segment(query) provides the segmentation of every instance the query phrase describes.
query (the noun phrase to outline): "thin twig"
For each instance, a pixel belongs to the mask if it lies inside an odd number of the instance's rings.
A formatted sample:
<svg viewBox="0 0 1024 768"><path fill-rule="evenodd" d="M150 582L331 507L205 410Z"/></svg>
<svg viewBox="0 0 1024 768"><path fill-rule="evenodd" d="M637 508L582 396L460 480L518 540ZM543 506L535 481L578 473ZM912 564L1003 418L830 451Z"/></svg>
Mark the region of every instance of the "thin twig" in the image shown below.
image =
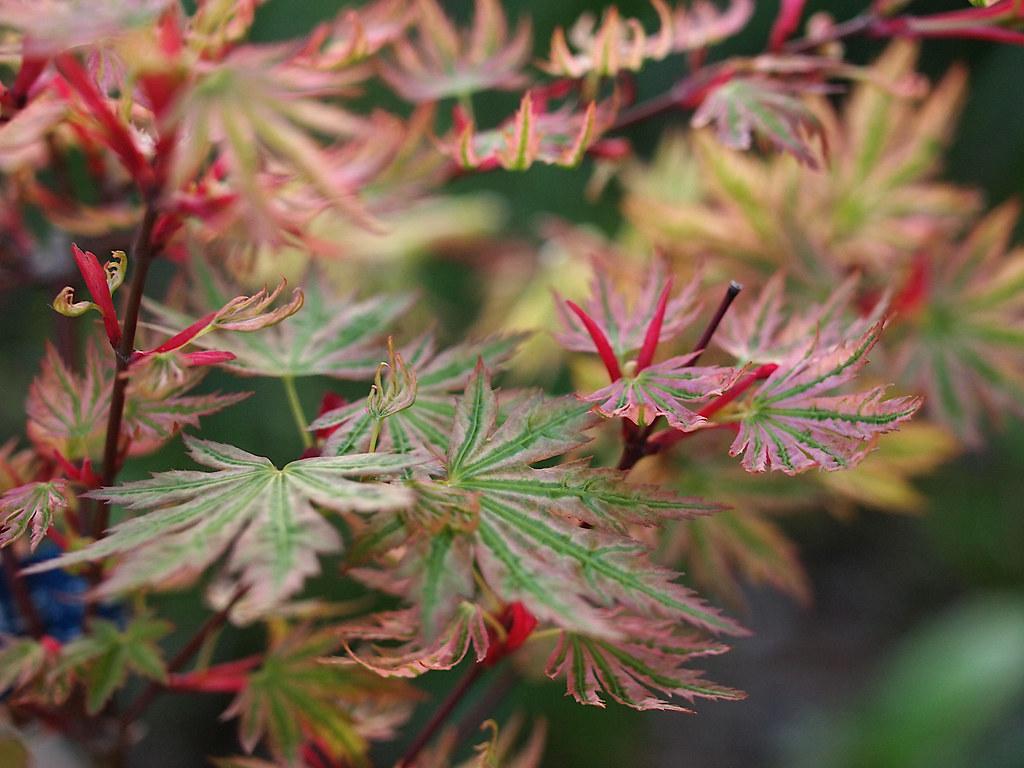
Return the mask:
<svg viewBox="0 0 1024 768"><path fill-rule="evenodd" d="M742 285L735 281L730 281L728 288L714 315L694 347L693 352L696 356L690 361L689 366L695 365L706 349L731 305L742 289Z"/></svg>
<svg viewBox="0 0 1024 768"><path fill-rule="evenodd" d="M484 664L476 663L458 683L411 744L397 764L395 768L412 768L419 754L444 724L474 684L478 680L485 668Z"/></svg>
<svg viewBox="0 0 1024 768"><path fill-rule="evenodd" d="M115 376L112 386L103 462L102 483L104 487L112 486L120 469L120 437L128 383L127 372L134 345L147 274L155 253L151 239L153 229L158 213L156 205L150 202L147 206L132 248L132 275L122 328L121 340L116 352ZM101 538L109 525L110 503L103 501L98 506L91 527L94 538Z"/></svg>
<svg viewBox="0 0 1024 768"><path fill-rule="evenodd" d="M197 654L209 637L219 630L226 622L231 611L248 590L248 587L239 587L226 606L206 620L167 665L167 673L179 672ZM155 681L150 683L126 709L121 719L121 731L126 731L146 710L165 688L163 684Z"/></svg>
<svg viewBox="0 0 1024 768"><path fill-rule="evenodd" d="M24 621L32 637L39 638L45 633L45 626L25 582L24 578L19 572L19 565L16 555L8 546L0 550L4 573L14 599L19 615Z"/></svg>

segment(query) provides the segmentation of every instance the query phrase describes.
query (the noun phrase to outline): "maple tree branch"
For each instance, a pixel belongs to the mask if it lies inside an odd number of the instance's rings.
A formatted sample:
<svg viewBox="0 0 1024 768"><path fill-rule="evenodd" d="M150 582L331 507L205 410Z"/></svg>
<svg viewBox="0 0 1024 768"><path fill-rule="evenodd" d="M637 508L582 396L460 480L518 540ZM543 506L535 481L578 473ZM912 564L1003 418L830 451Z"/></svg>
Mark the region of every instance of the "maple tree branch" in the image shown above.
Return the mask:
<svg viewBox="0 0 1024 768"><path fill-rule="evenodd" d="M691 108L698 106L706 92L730 78L735 71L736 61L726 60L712 65L700 66L692 71L689 75L672 86L669 90L621 111L609 130L616 131L638 124L676 109ZM791 41L782 48L785 54L798 54L810 52L823 45L872 31L879 20L876 14L868 12L836 24L823 35L813 36L808 35Z"/></svg>
<svg viewBox="0 0 1024 768"><path fill-rule="evenodd" d="M772 362L761 366L753 372L742 379L732 387L698 412L703 418L708 418L713 415L745 393L754 383L766 379L779 367ZM659 433L647 446L649 453L656 453L664 450L684 439L693 435L702 430L694 430L689 432L673 429L669 429Z"/></svg>
<svg viewBox="0 0 1024 768"><path fill-rule="evenodd" d="M45 626L23 577L19 572L19 565L16 555L9 547L4 547L0 552L4 574L9 585L18 613L24 621L32 637L39 638L45 633Z"/></svg>
<svg viewBox="0 0 1024 768"><path fill-rule="evenodd" d="M151 238L158 211L154 202L148 202L143 217L132 246L133 272L122 327L121 340L116 350L115 373L112 387L103 458L102 485L106 487L112 486L120 469L120 439L128 382L127 370L133 352L144 289L149 267L156 253ZM98 506L91 526L93 537L97 539L102 537L109 523L110 503L102 500Z"/></svg>
<svg viewBox="0 0 1024 768"><path fill-rule="evenodd" d="M483 663L476 663L455 686L425 726L417 735L397 764L395 768L412 768L421 751L431 740L452 714L458 705L480 677L486 668Z"/></svg>
<svg viewBox="0 0 1024 768"><path fill-rule="evenodd" d="M625 419L624 426L631 427L624 430L625 443L617 467L620 471L628 471L644 457L657 452L649 441L659 422L660 416L641 430ZM733 302L742 290L742 284L731 280L728 288L714 314L692 350L694 356L687 366L695 365L707 347Z"/></svg>
<svg viewBox="0 0 1024 768"><path fill-rule="evenodd" d="M695 356L689 365L695 365L706 349L733 302L742 290L742 285L735 281L730 281L728 288L713 316L693 349Z"/></svg>

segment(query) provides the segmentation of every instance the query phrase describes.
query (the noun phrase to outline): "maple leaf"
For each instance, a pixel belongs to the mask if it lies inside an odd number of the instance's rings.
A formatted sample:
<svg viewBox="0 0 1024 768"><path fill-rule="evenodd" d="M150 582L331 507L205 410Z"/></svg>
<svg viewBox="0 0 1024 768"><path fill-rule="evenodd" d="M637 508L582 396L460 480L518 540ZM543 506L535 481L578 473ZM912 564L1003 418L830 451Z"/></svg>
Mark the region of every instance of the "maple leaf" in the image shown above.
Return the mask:
<svg viewBox="0 0 1024 768"><path fill-rule="evenodd" d="M627 218L651 241L673 255L693 258L712 252L728 262L729 274L741 280L761 281L781 267L796 283L810 287L811 298L821 299L851 272L863 272L862 287L889 287L893 273L903 270L910 255L943 238L953 238L980 204L978 192L937 181L943 154L953 135L966 88L966 70L955 66L929 90L913 70L919 48L907 40L891 44L853 87L841 110L820 97L807 101L828 133L829 167L815 171L779 153L752 154L732 151L704 132L668 135L651 164L634 163L623 177L628 189L624 206Z"/></svg>
<svg viewBox="0 0 1024 768"><path fill-rule="evenodd" d="M381 75L402 97L415 102L435 101L448 96L464 96L478 91L495 89L512 90L522 85L525 79L520 72L530 55L531 29L528 20L521 20L514 34L509 38L507 22L499 0L474 0L475 15L472 28L463 35L455 28L436 0L416 0L415 39L402 38L393 43L394 63L380 62L379 69Z"/></svg>
<svg viewBox="0 0 1024 768"><path fill-rule="evenodd" d="M692 118L694 128L702 128L714 123L719 140L728 147L738 150L750 150L755 135L769 142L777 148L791 154L801 162L815 169L819 164L811 139L818 137L821 141L823 154L827 147L826 131L813 111L798 98L791 86L761 78L734 77L710 92Z"/></svg>
<svg viewBox="0 0 1024 768"><path fill-rule="evenodd" d="M31 528L30 547L34 551L46 534L55 516L62 514L73 502L74 496L67 482L58 479L45 482L34 482L8 490L0 498L0 547L9 545L22 536Z"/></svg>
<svg viewBox="0 0 1024 768"><path fill-rule="evenodd" d="M272 292L264 288L248 296L241 295L231 299L218 309L208 313L152 349L134 352L130 362L135 363L142 359L155 355L165 355L195 342L204 335L215 330L239 332L254 332L273 326L298 312L304 304L304 293L299 289L294 289L291 300L273 309L270 308L283 291L287 282L283 279ZM233 354L225 351L211 350L211 354L224 356L210 358L219 362L226 362L234 358Z"/></svg>
<svg viewBox="0 0 1024 768"><path fill-rule="evenodd" d="M660 696L679 696L691 702L697 698L714 699L742 699L743 693L702 680L700 672L684 668L682 664L698 657L724 653L728 647L682 630L674 622L654 621L626 614L614 616L614 622L623 630L623 639L614 643L564 631L547 664L546 673L553 678L565 673L569 692L579 703L603 707L602 691L614 701L637 710L656 710L692 711Z"/></svg>
<svg viewBox="0 0 1024 768"><path fill-rule="evenodd" d="M311 273L303 285L304 302L302 310L277 325L255 334L234 335L215 330L195 341L198 347L228 351L235 357L222 366L242 376L299 377L324 375L347 379L357 379L373 375L379 362L377 342L384 334L387 326L410 306L413 297L407 295L376 298L360 302L325 295L319 275ZM194 279L205 308L224 306L229 300L229 293L206 264L197 259L193 264ZM181 327L188 318L176 309L148 301L146 306L164 326Z"/></svg>
<svg viewBox="0 0 1024 768"><path fill-rule="evenodd" d="M310 57L317 68L334 69L351 66L362 62L399 38L413 20L416 8L403 0L378 0L357 8L343 8L333 21L322 23L309 38L304 55Z"/></svg>
<svg viewBox="0 0 1024 768"><path fill-rule="evenodd" d="M40 451L47 453L56 451L70 461L102 455L114 368L113 361L101 353L97 342L87 346L83 372L80 376L68 369L52 346L48 346L40 374L31 384L26 404L27 434ZM200 417L214 413L247 397L249 393L217 394L187 396L182 393L199 382L202 374L196 372L178 382L175 389L154 385L148 375L158 373L152 369L145 375L130 381L127 391L121 440L131 455L145 454L172 438L184 427L198 425Z"/></svg>
<svg viewBox="0 0 1024 768"><path fill-rule="evenodd" d="M921 400L912 396L884 400L885 387L878 387L862 393L825 395L851 380L867 361L867 354L879 339L883 325L880 321L859 338L830 347L813 346L803 354L783 362L771 373L743 411L739 432L730 449L731 456L742 455L746 471L759 472L772 468L792 475L814 467L834 470L856 465L867 455L876 436L893 430L920 408Z"/></svg>
<svg viewBox="0 0 1024 768"><path fill-rule="evenodd" d="M418 623L418 610L411 609L373 614L366 619L346 623L337 628L352 659L375 674L385 677L412 678L430 671L447 670L455 667L469 654L478 663L483 662L491 645L482 607L474 603L462 600L441 631L431 640L423 642ZM399 641L399 646L384 647L374 644L367 650L354 651L351 646L354 641L387 642Z"/></svg>
<svg viewBox="0 0 1024 768"><path fill-rule="evenodd" d="M352 84L346 72L321 71L289 58L290 48L245 46L236 48L221 60L196 64L194 82L188 83L161 121L161 131L168 135L187 135L189 140L176 142L167 166L168 184L174 190L185 189L198 180L212 157L216 157L219 181L239 196L243 204L238 208L249 229L249 241L279 243L282 231L307 223L311 212L329 208L366 223L367 216L339 162L349 156L324 147L320 139L359 145L381 140L385 134L380 119L363 119L323 100L325 96L346 93ZM296 218L283 208L277 193L285 186L308 190L317 207L307 207L307 215ZM268 173L281 179L269 184Z"/></svg>
<svg viewBox="0 0 1024 768"><path fill-rule="evenodd" d="M130 671L160 683L166 681L166 671L161 652L156 641L170 632L172 627L168 622L143 615L135 617L122 629L112 622L94 618L90 624L90 633L63 646L57 666L57 672L71 672L85 683L86 691L86 709L89 714L97 714L118 689L124 685Z"/></svg>
<svg viewBox="0 0 1024 768"><path fill-rule="evenodd" d="M855 296L859 281L857 276L851 276L841 283L823 303L816 303L802 311L784 311L786 275L781 272L773 276L765 285L754 304L748 310L738 307L725 317L715 337L716 344L728 352L740 363L766 363L801 355L811 346L826 347L840 343L844 338L863 334L884 315L889 305L887 300L880 300L867 316L850 319L851 302Z"/></svg>
<svg viewBox="0 0 1024 768"><path fill-rule="evenodd" d="M654 259L651 263L640 291L631 302L614 287L603 264L595 260L589 298L581 305L584 312L597 326L608 341L620 367L625 366L628 356L643 346L647 332L659 310L659 296L668 282L666 267L662 260ZM692 322L700 308L695 300L699 285L699 280L692 280L679 295L668 299L661 311L663 318L656 339L658 343L670 341L677 336ZM562 330L555 334L557 340L565 349L591 353L594 349L594 340L581 317L570 309L556 291L558 314Z"/></svg>
<svg viewBox="0 0 1024 768"><path fill-rule="evenodd" d="M581 163L587 150L610 128L614 118L615 106L610 102L590 102L581 112L568 105L549 110L547 99L527 90L516 113L499 128L486 131L477 131L473 120L458 111L451 135L440 142L440 148L466 169L488 169L496 167L517 171L527 170L536 162L564 167L575 167Z"/></svg>
<svg viewBox="0 0 1024 768"><path fill-rule="evenodd" d="M639 71L647 60L662 60L671 54L705 48L731 36L744 27L753 13L754 5L750 0L732 0L723 12L705 0L680 5L673 10L662 0L650 0L659 18L660 29L654 34L647 33L638 19L623 19L614 5L605 11L600 26L593 14L582 14L567 34L559 26L552 35L550 58L539 66L550 74L579 78L591 73L612 78L622 70Z"/></svg>
<svg viewBox="0 0 1024 768"><path fill-rule="evenodd" d="M692 364L700 352L669 359L646 367L632 375L626 374L602 389L580 397L585 401L596 403L596 411L609 418L623 417L640 426L651 424L658 416L664 416L671 427L685 431L696 429L706 422L705 417L691 410L689 406L706 401L721 394L733 384L741 373L737 370L719 366L693 367Z"/></svg>
<svg viewBox="0 0 1024 768"><path fill-rule="evenodd" d="M415 400L406 408L388 416L381 434L380 445L392 451L403 452L420 447L446 451L455 410L453 396L462 392L479 359L491 370L500 366L512 355L523 336L497 337L477 343L465 343L438 353L433 335L426 334L403 350L402 354L416 382ZM367 450L374 423L368 401L360 401L327 412L311 424L311 429L334 429L324 448L324 455L342 455L354 450Z"/></svg>
<svg viewBox="0 0 1024 768"><path fill-rule="evenodd" d="M41 371L31 384L26 402L27 435L42 452L55 450L70 460L99 456L103 449L109 400L112 366L101 355L97 344L87 346L84 368L80 377L68 369L53 346L47 345Z"/></svg>
<svg viewBox="0 0 1024 768"><path fill-rule="evenodd" d="M395 701L403 695L400 689L368 674L350 661L347 665L322 663L322 658L336 651L340 643L335 630L318 630L302 626L289 628L287 632L276 632L269 651L258 668L248 674L243 687L224 714L225 718L239 717L239 738L244 749L251 753L261 741L265 741L275 759L289 766L301 765L301 746L309 739L313 739L337 761L353 765L366 765L367 742L359 727L355 709L361 701L376 699Z"/></svg>
<svg viewBox="0 0 1024 768"><path fill-rule="evenodd" d="M32 55L51 55L72 47L94 44L124 33L126 29L150 23L170 4L172 0L98 0L84 4L77 0L6 0L0 7L0 26L18 31L24 38Z"/></svg>
<svg viewBox="0 0 1024 768"><path fill-rule="evenodd" d="M969 444L980 445L983 416L987 411L997 418L1005 413L1024 413L1024 334L1020 330L1024 309L1024 248L1008 248L1021 208L1011 201L990 212L961 240L921 254L911 267L905 291L893 300L901 306L905 329L897 347L895 365L901 380L925 393L928 412Z"/></svg>
<svg viewBox="0 0 1024 768"><path fill-rule="evenodd" d="M109 578L96 590L98 595L120 594L144 586L191 577L201 572L225 551L232 552L226 568L250 588L236 606L234 616L257 616L299 591L307 577L319 571L317 555L341 549L341 538L313 505L341 512L370 512L407 506L412 499L408 489L380 482L361 482L350 478L394 474L415 465L422 457L361 454L335 458L312 458L295 461L278 470L269 460L226 445L186 438L186 445L194 461L214 471L174 471L156 474L154 478L93 492L94 497L135 510L153 510L115 525L106 537L78 550L32 567L31 573L121 555Z"/></svg>
<svg viewBox="0 0 1024 768"><path fill-rule="evenodd" d="M780 528L765 515L754 511L730 509L708 518L680 523L675 542L682 560L695 583L726 600L729 606L745 606L740 579L755 584L767 584L805 603L809 601L811 592L807 576L800 562L796 545L786 537ZM829 479L846 473L829 473ZM750 488L755 494L759 488Z"/></svg>
<svg viewBox="0 0 1024 768"><path fill-rule="evenodd" d="M446 532L430 525L410 535L424 537L409 556L423 558L413 592L428 639L454 614L462 598L472 596L472 564L477 564L490 588L506 602L521 602L538 618L595 635L614 637L619 631L595 605L622 603L642 612L665 615L716 631L738 632L738 627L671 580L675 575L649 564L644 546L620 532L627 522L653 522L660 518L684 518L713 511L714 505L690 498L669 496L641 487L613 483L613 472L595 471L578 464L538 470L529 465L562 454L588 440L581 432L595 423L587 405L570 398L548 398L538 394L518 401L500 420L497 400L482 366L478 366L458 404L442 476L419 481L419 500L413 519L427 518L441 508L445 520L451 520L453 507L468 518ZM580 528L581 519L592 523L593 529Z"/></svg>

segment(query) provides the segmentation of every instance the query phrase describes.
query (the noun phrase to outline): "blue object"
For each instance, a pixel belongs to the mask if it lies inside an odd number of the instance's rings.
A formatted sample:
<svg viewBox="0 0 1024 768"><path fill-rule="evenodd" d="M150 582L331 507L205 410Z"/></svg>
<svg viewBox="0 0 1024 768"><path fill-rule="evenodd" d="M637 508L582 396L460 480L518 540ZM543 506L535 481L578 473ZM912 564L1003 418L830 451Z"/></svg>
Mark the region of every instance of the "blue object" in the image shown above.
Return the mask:
<svg viewBox="0 0 1024 768"><path fill-rule="evenodd" d="M26 575L23 580L42 621L45 633L63 644L81 635L85 609L85 595L89 586L85 579L61 569ZM26 635L30 632L26 623L19 614L5 574L0 579L0 635ZM20 561L20 566L25 567L54 558L61 554L59 548L51 542L45 540L32 555ZM122 607L116 604L100 604L95 615L123 624L124 613Z"/></svg>

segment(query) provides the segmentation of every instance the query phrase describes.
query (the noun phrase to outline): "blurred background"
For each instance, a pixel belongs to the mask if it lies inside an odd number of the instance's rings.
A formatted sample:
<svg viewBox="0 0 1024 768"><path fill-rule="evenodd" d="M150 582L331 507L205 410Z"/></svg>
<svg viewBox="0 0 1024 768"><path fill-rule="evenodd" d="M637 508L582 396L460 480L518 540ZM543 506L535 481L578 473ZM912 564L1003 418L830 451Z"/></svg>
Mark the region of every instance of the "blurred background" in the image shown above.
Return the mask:
<svg viewBox="0 0 1024 768"><path fill-rule="evenodd" d="M842 519L824 513L799 515L782 521L798 544L813 587L813 601L804 607L770 590L748 590L748 614L738 617L755 633L706 665L711 679L748 691L745 703L701 703L697 715L638 713L613 705L604 710L580 707L563 696L563 684L536 680L505 689L492 713L501 721L516 710L547 720L549 741L545 766L607 767L860 766L1021 768L1024 755L1024 424L1008 424L980 453L966 453L918 484L929 506L922 516L896 516L864 511ZM983 189L988 207L1024 191L1024 49L931 40L925 47L921 70L935 78L957 59L970 67L969 96L945 172L949 180ZM538 220L548 212L613 233L621 225L614 190L593 204L583 195L590 173L537 167L526 174L492 174L458 181L454 193L489 190L502 198L503 236L536 243ZM0 442L23 431L23 398L38 367L42 341L54 328L48 305L53 292L0 289L0 313L4 318L0 348ZM204 755L234 750L234 728L217 720L227 701L217 697L163 697L148 718L149 738L136 753L133 765L160 768L202 765ZM439 250L416 259L413 276L449 339L476 321L483 297L474 265L489 255ZM256 381L254 401L204 421L218 439L286 459L301 451L274 383ZM300 34L344 5L335 0L270 0L259 11L255 34L266 41ZM539 58L553 29L604 5L586 0L503 0L511 16L531 15ZM761 1L754 21L720 53L761 50L778 3ZM677 113L639 126L629 134L639 155L649 154L664 130L687 119ZM160 598L172 619L187 627L205 613L196 594L187 592ZM640 95L661 92L673 82L673 65L646 69L639 78ZM178 447L130 465L126 479L169 467L181 457ZM827 10L840 19L856 14L864 2L809 2L810 10ZM622 14L654 20L647 0L617 0ZM482 124L505 115L509 103L499 98L478 105ZM871 61L883 44L861 40L850 45L855 61ZM343 598L348 588L329 569L316 587ZM325 385L310 380L300 394L311 413ZM922 13L966 6L965 2L916 2L911 10ZM426 682L431 691L444 691L456 677L437 675ZM399 746L385 744L379 751L381 766L397 757ZM225 639L240 652L251 638L240 631ZM446 0L453 11L468 12L469 2ZM224 376L213 383L223 389L240 387Z"/></svg>

